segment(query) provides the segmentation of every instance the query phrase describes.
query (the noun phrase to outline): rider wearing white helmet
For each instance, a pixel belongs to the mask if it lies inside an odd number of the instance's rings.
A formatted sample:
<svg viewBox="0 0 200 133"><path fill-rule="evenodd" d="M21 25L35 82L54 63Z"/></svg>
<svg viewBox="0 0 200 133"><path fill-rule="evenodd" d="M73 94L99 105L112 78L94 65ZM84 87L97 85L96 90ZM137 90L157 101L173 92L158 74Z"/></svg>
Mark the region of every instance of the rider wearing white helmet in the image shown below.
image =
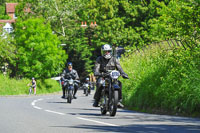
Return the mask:
<svg viewBox="0 0 200 133"><path fill-rule="evenodd" d="M97 82L96 91L94 97L95 101L93 105L95 107L97 107L99 102L102 90L102 86L101 82L103 74L107 72L109 71L107 70L113 70L117 69L119 71L123 78L128 78L128 76L123 70L118 60L113 56L112 55L112 47L108 44L106 44L101 47L101 56L97 58L95 65L94 74L94 75L98 77ZM120 80L119 83L120 87L119 96L120 101L122 101L121 84ZM119 104L122 106L123 106L120 102Z"/></svg>

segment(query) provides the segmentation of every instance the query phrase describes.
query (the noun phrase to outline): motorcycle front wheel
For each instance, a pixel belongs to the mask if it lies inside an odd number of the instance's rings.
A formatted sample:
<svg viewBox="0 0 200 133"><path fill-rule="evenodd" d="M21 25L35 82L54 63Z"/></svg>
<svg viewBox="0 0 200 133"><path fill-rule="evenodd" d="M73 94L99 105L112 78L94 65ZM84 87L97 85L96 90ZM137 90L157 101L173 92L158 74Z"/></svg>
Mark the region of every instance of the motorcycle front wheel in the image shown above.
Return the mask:
<svg viewBox="0 0 200 133"><path fill-rule="evenodd" d="M72 90L68 90L68 93L67 102L70 103L72 102Z"/></svg>
<svg viewBox="0 0 200 133"><path fill-rule="evenodd" d="M113 94L112 94L110 98L109 109L110 116L115 116L117 111L118 99L118 90L115 90Z"/></svg>
<svg viewBox="0 0 200 133"><path fill-rule="evenodd" d="M86 94L84 95L88 96L88 88L86 86Z"/></svg>

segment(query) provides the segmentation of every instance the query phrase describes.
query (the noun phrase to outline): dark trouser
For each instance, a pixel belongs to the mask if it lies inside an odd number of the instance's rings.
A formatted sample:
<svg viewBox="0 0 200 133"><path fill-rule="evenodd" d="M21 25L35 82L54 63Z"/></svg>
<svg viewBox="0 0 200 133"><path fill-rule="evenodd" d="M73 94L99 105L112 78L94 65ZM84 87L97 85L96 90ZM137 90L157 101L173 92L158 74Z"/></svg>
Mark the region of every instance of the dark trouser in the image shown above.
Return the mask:
<svg viewBox="0 0 200 133"><path fill-rule="evenodd" d="M63 96L65 96L65 89L63 85L62 86Z"/></svg>
<svg viewBox="0 0 200 133"><path fill-rule="evenodd" d="M98 79L96 87L96 91L94 95L94 99L97 101L101 100L100 99L103 87L101 83L100 82L101 79ZM119 90L119 100L123 99L122 98L122 83L119 81L118 81L120 89Z"/></svg>
<svg viewBox="0 0 200 133"><path fill-rule="evenodd" d="M78 88L78 84L75 84L74 87L74 94L73 95L75 96L77 92Z"/></svg>

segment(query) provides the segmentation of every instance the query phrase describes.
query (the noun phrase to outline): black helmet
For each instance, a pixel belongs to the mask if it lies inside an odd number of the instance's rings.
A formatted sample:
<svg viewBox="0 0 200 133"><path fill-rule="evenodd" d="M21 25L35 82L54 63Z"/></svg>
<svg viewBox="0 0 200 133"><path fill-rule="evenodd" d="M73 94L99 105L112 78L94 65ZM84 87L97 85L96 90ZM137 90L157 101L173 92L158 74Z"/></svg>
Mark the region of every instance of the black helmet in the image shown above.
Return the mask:
<svg viewBox="0 0 200 133"><path fill-rule="evenodd" d="M102 46L101 49L101 54L104 58L109 59L112 57L112 47L108 44L106 44Z"/></svg>

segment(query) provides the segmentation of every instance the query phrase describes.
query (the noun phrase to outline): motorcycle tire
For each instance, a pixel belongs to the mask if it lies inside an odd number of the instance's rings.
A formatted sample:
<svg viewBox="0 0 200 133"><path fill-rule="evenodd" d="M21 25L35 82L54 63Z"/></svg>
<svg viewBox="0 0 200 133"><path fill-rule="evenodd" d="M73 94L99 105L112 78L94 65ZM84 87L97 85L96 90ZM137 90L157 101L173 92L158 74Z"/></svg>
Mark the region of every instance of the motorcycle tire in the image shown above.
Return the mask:
<svg viewBox="0 0 200 133"><path fill-rule="evenodd" d="M111 97L109 105L109 110L110 116L115 116L117 111L118 99L118 94L119 96L118 91L119 90L115 90L112 96Z"/></svg>
<svg viewBox="0 0 200 133"><path fill-rule="evenodd" d="M88 96L88 89L86 89L86 94L84 95Z"/></svg>
<svg viewBox="0 0 200 133"><path fill-rule="evenodd" d="M67 102L70 103L72 102L72 90L69 90L68 93Z"/></svg>
<svg viewBox="0 0 200 133"><path fill-rule="evenodd" d="M103 96L101 99L100 107L101 113L101 115L106 115L107 111L106 106L105 104L108 102L104 100L107 99L107 96Z"/></svg>

